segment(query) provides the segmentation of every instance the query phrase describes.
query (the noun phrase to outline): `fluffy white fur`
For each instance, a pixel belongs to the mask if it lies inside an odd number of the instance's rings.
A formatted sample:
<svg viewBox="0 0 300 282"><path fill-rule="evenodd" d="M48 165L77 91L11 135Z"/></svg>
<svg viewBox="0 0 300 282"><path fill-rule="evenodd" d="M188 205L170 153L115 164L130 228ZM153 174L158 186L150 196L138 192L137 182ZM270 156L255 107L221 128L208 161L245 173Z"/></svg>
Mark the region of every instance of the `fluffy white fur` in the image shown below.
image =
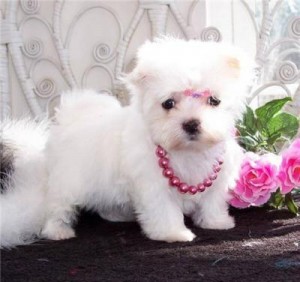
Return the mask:
<svg viewBox="0 0 300 282"><path fill-rule="evenodd" d="M86 208L96 211L103 217L112 221L127 221L137 219L143 231L148 238L170 242L179 241L191 241L195 236L184 224L184 215L191 216L195 225L199 227L213 229L228 229L234 227L234 219L228 215L228 189L234 185L242 156L242 152L232 133L235 123L244 109L247 82L251 73L248 61L237 49L221 44L171 39L164 39L145 43L139 50L136 69L124 79L132 96L130 106L122 107L116 99L110 96L87 90L64 94L53 124L50 129L47 145L44 151L44 140L37 144L37 149L23 158L23 165L19 165L13 178L16 186L1 197L2 218L1 223L1 244L7 246L22 243L23 235L29 233L40 237L57 240L70 238L76 235L73 229L77 208ZM175 189L170 187L159 166L155 151L157 143L168 151L171 164L178 176L187 183L194 185L204 180L210 173L216 157L225 149L223 167L212 187L197 195L181 194ZM221 103L216 108L208 104L206 99L196 99L182 95L185 89L201 89L210 88ZM200 123L200 133L196 140L190 140L188 135L182 128L182 123L196 118ZM176 107L166 111L161 104L171 97L175 99Z"/></svg>
<svg viewBox="0 0 300 282"><path fill-rule="evenodd" d="M47 175L44 154L44 150L47 137L47 122L37 124L28 120L15 122L7 121L1 124L1 140L10 145L14 153L14 162L13 160L14 171L11 177L11 181L6 184L7 188L5 193L0 195L0 247L9 247L32 242L40 232L45 219L45 191L45 182Z"/></svg>

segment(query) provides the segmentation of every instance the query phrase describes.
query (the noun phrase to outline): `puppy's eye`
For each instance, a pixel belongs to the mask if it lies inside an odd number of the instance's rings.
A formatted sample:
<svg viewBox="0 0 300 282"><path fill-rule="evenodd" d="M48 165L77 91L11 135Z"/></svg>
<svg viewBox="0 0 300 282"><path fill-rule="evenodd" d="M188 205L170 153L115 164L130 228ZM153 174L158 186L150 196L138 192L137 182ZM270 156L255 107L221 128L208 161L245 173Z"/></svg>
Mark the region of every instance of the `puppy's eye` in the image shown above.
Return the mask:
<svg viewBox="0 0 300 282"><path fill-rule="evenodd" d="M217 98L212 96L211 95L208 99L208 104L212 106L218 106L219 105L221 101Z"/></svg>
<svg viewBox="0 0 300 282"><path fill-rule="evenodd" d="M172 109L175 105L176 104L174 99L170 99L172 98L168 99L162 103L162 107L167 110L168 110Z"/></svg>

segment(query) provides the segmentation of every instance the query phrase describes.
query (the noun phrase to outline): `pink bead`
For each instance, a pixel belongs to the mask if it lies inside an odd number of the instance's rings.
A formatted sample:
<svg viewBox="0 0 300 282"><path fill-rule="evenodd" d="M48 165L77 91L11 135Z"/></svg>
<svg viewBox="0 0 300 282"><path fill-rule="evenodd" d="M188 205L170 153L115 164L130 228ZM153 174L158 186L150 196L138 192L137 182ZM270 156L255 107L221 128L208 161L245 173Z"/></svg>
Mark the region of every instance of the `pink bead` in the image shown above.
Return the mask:
<svg viewBox="0 0 300 282"><path fill-rule="evenodd" d="M177 187L178 191L185 194L187 192L192 195L196 194L198 192L204 192L208 187L212 186L214 180L216 180L218 176L218 173L221 169L221 165L222 165L224 161L222 157L218 157L216 160L217 162L212 166L213 173L210 174L208 178L207 178L201 183L195 186L193 185L189 186L187 183L181 182L180 178L174 175L174 171L173 170L169 165L169 160L167 156L167 152L160 146L158 145L156 149L156 154L159 158L158 162L159 166L163 169L163 172L162 172L165 177L169 179L169 185L173 187Z"/></svg>
<svg viewBox="0 0 300 282"><path fill-rule="evenodd" d="M220 172L221 168L222 167L218 164L213 166L213 171L216 173Z"/></svg>
<svg viewBox="0 0 300 282"><path fill-rule="evenodd" d="M188 188L190 194L194 195L195 194L197 193L197 187L193 186L189 186L189 190Z"/></svg>
<svg viewBox="0 0 300 282"><path fill-rule="evenodd" d="M179 186L179 191L182 193L187 193L189 189L189 186L185 183L181 183Z"/></svg>
<svg viewBox="0 0 300 282"><path fill-rule="evenodd" d="M204 186L206 187L210 187L212 185L212 181L209 179L205 179L203 183Z"/></svg>
<svg viewBox="0 0 300 282"><path fill-rule="evenodd" d="M174 174L173 170L170 168L165 168L163 171L163 175L166 177L171 178Z"/></svg>
<svg viewBox="0 0 300 282"><path fill-rule="evenodd" d="M178 187L179 186L181 182L179 178L175 176L174 175L171 179L170 177L169 183L171 186L175 186Z"/></svg>
<svg viewBox="0 0 300 282"><path fill-rule="evenodd" d="M197 186L197 190L200 192L204 192L206 188L204 185L205 184L198 184Z"/></svg>
<svg viewBox="0 0 300 282"><path fill-rule="evenodd" d="M213 173L209 176L210 181L211 180L212 181L217 179L217 174Z"/></svg>
<svg viewBox="0 0 300 282"><path fill-rule="evenodd" d="M222 165L224 161L222 157L219 157L218 160L219 165Z"/></svg>
<svg viewBox="0 0 300 282"><path fill-rule="evenodd" d="M159 159L159 166L162 168L167 168L169 164L169 160L166 158L163 157Z"/></svg>
<svg viewBox="0 0 300 282"><path fill-rule="evenodd" d="M162 147L158 146L157 145L156 154L158 157L164 157L166 154L166 152Z"/></svg>

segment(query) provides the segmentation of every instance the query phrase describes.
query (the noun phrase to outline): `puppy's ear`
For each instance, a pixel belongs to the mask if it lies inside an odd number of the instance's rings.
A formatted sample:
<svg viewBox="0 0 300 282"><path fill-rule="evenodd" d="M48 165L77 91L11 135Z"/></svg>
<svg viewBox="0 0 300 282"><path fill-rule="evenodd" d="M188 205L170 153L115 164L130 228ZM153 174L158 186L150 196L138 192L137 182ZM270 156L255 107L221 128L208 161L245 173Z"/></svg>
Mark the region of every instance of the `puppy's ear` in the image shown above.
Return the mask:
<svg viewBox="0 0 300 282"><path fill-rule="evenodd" d="M150 70L145 70L147 69L142 68L138 65L137 67L133 69L133 71L128 74L125 79L126 81L127 86L131 89L134 89L139 91L141 90L145 91L149 86L151 82L154 78L154 76ZM132 91L135 92L137 91Z"/></svg>
<svg viewBox="0 0 300 282"><path fill-rule="evenodd" d="M150 76L145 72L141 71L137 68L135 68L132 72L128 74L127 79L127 80L129 83L138 87L143 86L147 80L147 78Z"/></svg>
<svg viewBox="0 0 300 282"><path fill-rule="evenodd" d="M157 49L154 43L150 41L146 41L138 50L135 59L132 60L131 67L131 72L127 76L127 83L131 86L141 89L145 89L150 83L155 76L155 68L152 67L157 64L158 59L154 59L157 57Z"/></svg>
<svg viewBox="0 0 300 282"><path fill-rule="evenodd" d="M240 79L239 78L241 74L241 62L239 58L231 55L227 56L225 55L223 61L224 66L226 75L230 78L236 79Z"/></svg>
<svg viewBox="0 0 300 282"><path fill-rule="evenodd" d="M228 54L224 54L223 59L224 70L227 77L236 80L246 80L248 81L252 79L254 74L254 61L253 61L245 54L238 49L236 49L235 52L231 52Z"/></svg>
<svg viewBox="0 0 300 282"><path fill-rule="evenodd" d="M238 58L232 57L228 57L227 60L227 66L234 70L239 71L240 71L240 62Z"/></svg>
<svg viewBox="0 0 300 282"><path fill-rule="evenodd" d="M142 108L142 102L146 93L150 86L150 82L152 81L152 76L149 72L148 74L142 67L141 69L139 65L137 65L132 71L124 76L122 80L126 87L129 91L129 95L131 103L132 104L136 104L137 109L138 108Z"/></svg>

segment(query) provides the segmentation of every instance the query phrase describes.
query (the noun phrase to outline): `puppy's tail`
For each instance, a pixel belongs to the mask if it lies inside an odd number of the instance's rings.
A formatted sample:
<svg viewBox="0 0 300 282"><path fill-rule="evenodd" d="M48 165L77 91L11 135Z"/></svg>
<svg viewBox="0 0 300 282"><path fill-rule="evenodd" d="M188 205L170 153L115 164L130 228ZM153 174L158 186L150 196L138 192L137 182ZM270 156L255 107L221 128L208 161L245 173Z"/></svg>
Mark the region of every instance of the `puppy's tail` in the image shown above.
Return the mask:
<svg viewBox="0 0 300 282"><path fill-rule="evenodd" d="M0 248L8 248L32 242L38 235L42 227L45 216L45 196L46 190L45 185L47 177L44 151L44 147L47 139L47 121L37 124L32 121L26 120L16 122L6 121L0 125L1 134L0 145L0 187L1 191L0 200Z"/></svg>

